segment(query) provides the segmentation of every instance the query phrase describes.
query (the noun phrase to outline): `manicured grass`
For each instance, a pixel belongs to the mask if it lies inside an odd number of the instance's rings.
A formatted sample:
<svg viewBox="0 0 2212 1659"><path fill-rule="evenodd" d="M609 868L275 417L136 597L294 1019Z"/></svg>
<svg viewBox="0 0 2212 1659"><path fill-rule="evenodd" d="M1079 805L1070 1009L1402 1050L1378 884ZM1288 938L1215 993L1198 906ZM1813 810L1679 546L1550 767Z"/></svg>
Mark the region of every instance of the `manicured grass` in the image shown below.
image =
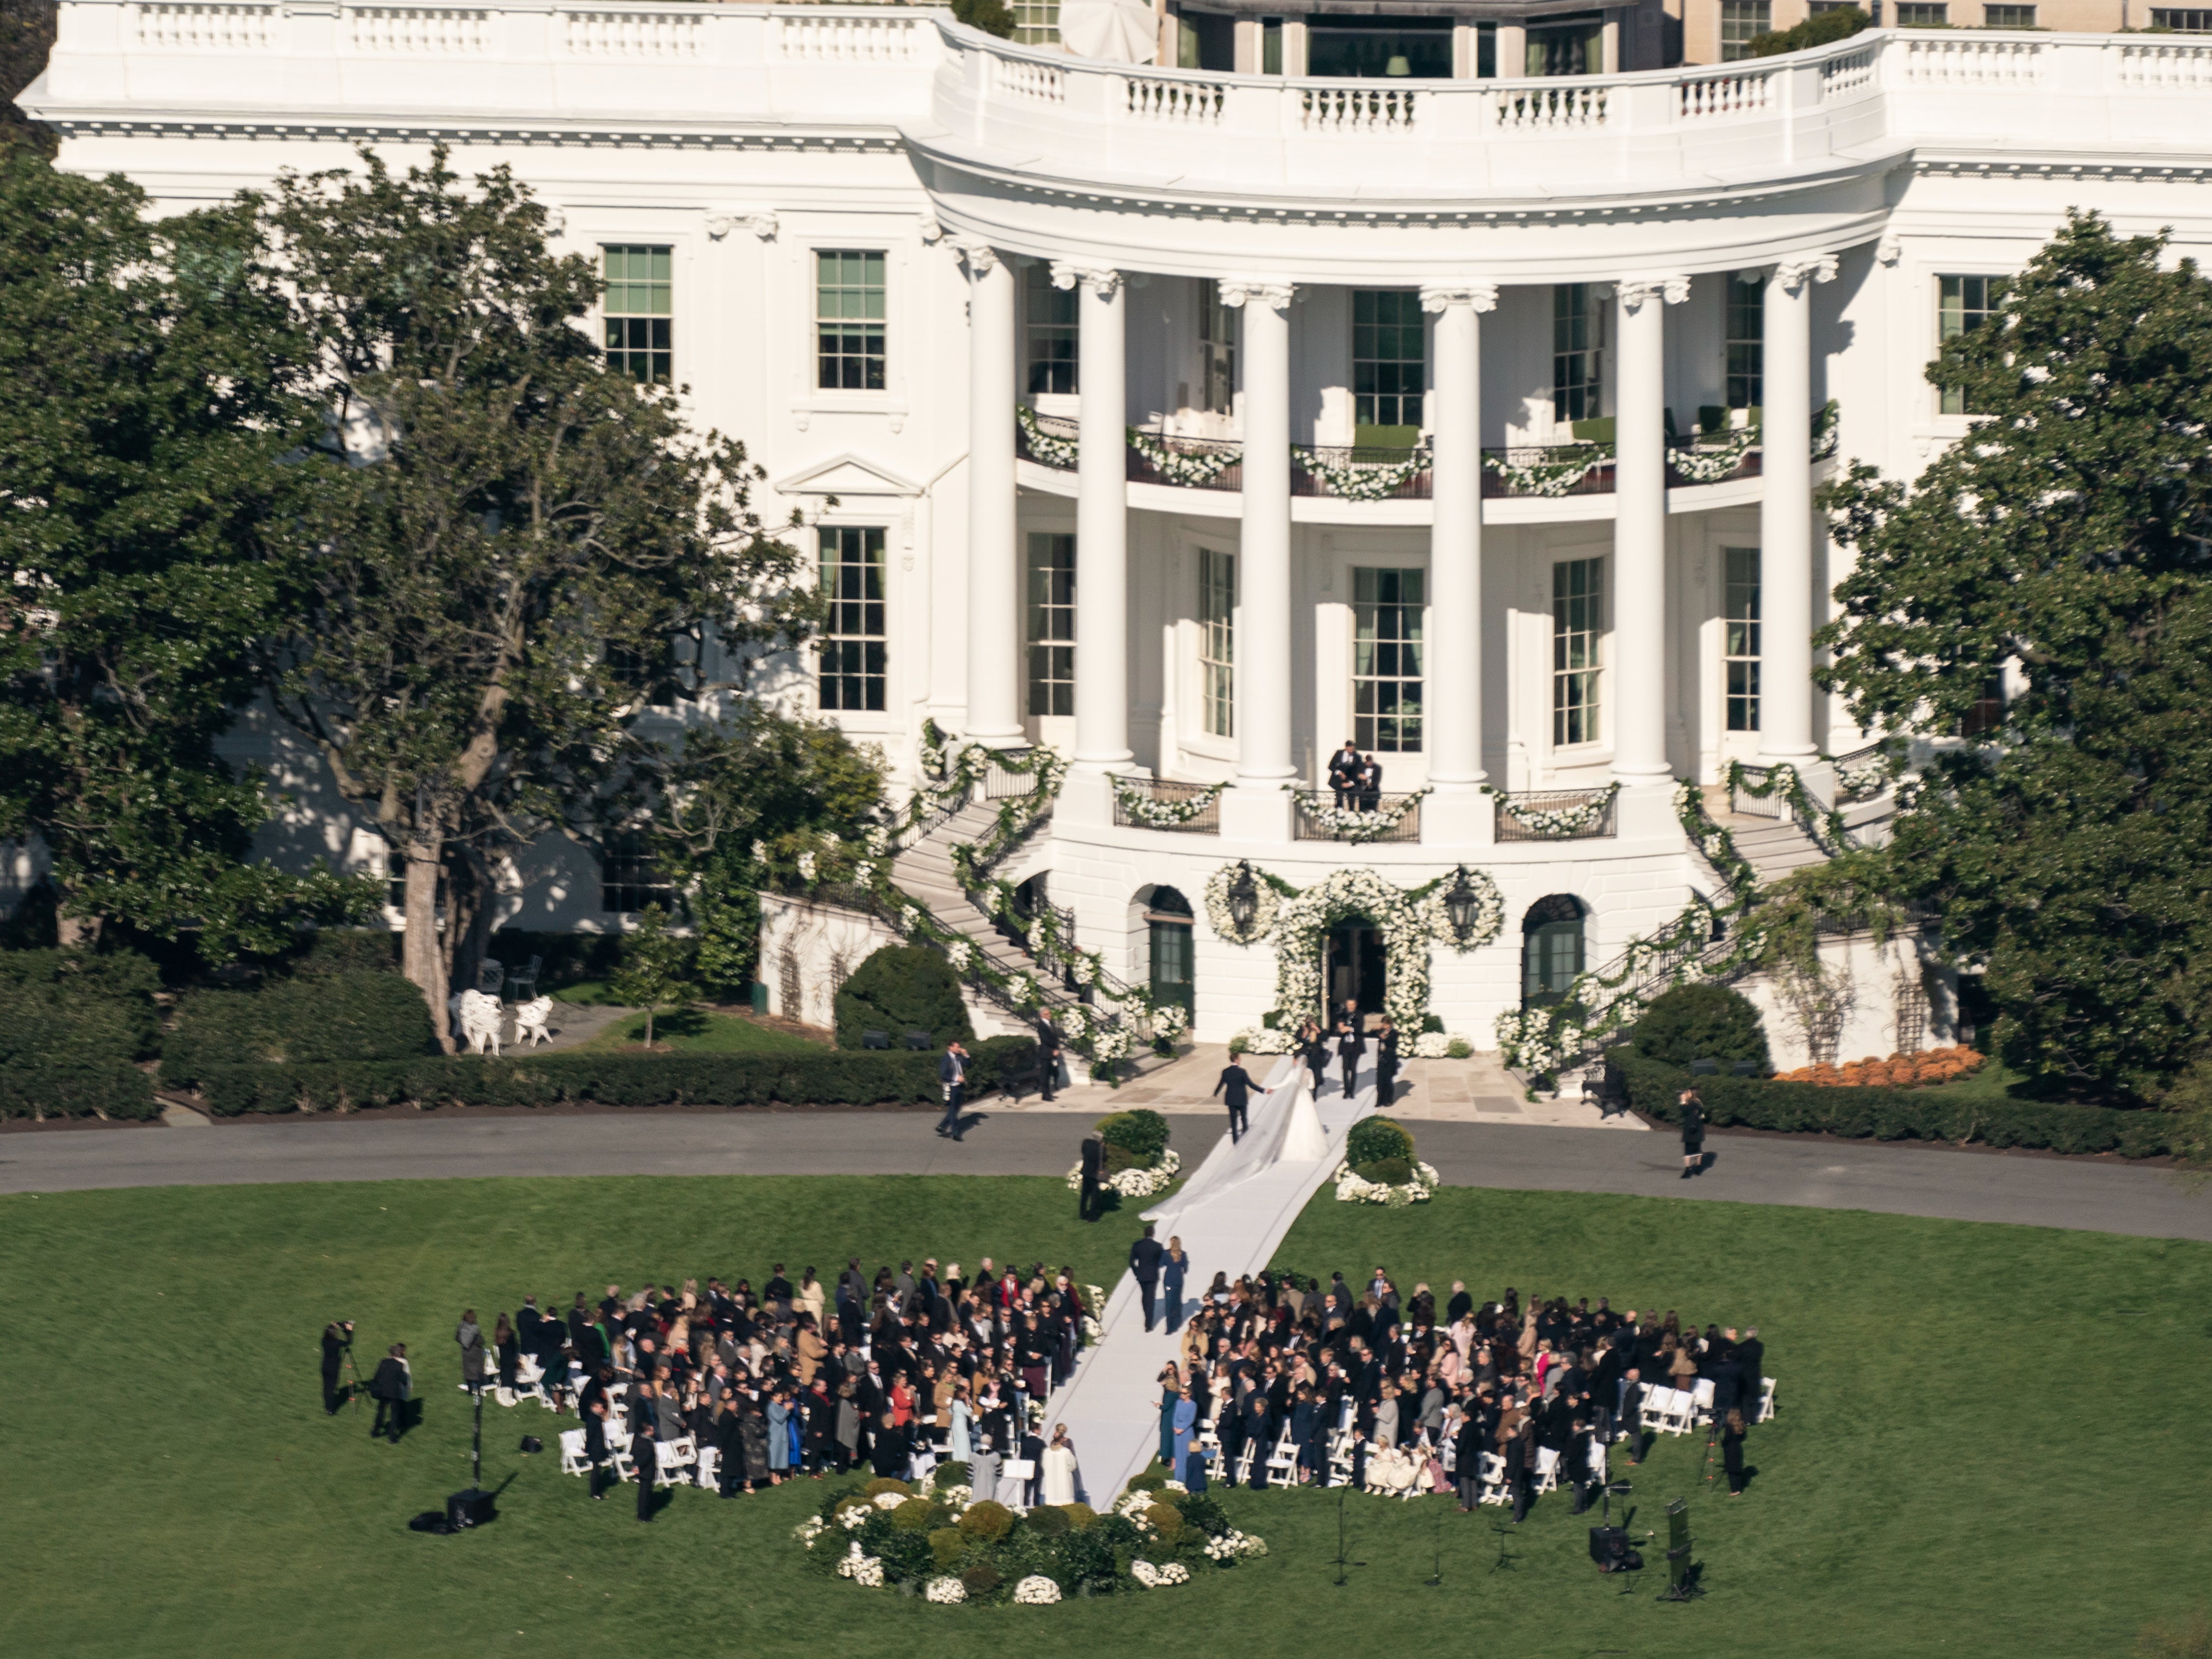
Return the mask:
<svg viewBox="0 0 2212 1659"><path fill-rule="evenodd" d="M655 1048L664 1047L682 1054L814 1053L824 1046L799 1035L743 1018L697 1008L663 1009L652 1021ZM646 1017L641 1014L608 1028L581 1047L592 1051L608 1051L635 1048L645 1041Z"/></svg>
<svg viewBox="0 0 2212 1659"><path fill-rule="evenodd" d="M0 1271L9 1339L1 1348L0 1646L21 1654L421 1655L621 1651L642 1641L711 1653L994 1656L1071 1646L1095 1656L1244 1656L1341 1645L1545 1656L2121 1655L2146 1621L2184 1614L2198 1595L2209 1537L2191 1390L2207 1360L2212 1246L1825 1212L1452 1188L1411 1212L1316 1202L1281 1250L1284 1263L1358 1278L1380 1261L1399 1280L1612 1297L1762 1328L1783 1411L1752 1440L1753 1492L1733 1504L1698 1480L1703 1439L1666 1443L1632 1479L1640 1532L1674 1495L1689 1493L1709 1595L1690 1608L1658 1604L1656 1571L1621 1597L1587 1565L1583 1523L1549 1498L1509 1541L1513 1565L1497 1571L1496 1512L1459 1517L1442 1501L1346 1500L1348 1587L1335 1589L1336 1494L1229 1493L1231 1519L1269 1540L1269 1557L1174 1589L1042 1609L938 1608L807 1573L788 1530L820 1500L812 1481L734 1503L684 1489L651 1528L638 1526L627 1488L598 1505L554 1467L555 1418L535 1407L486 1411L487 1477L507 1486L495 1525L459 1539L410 1534L404 1520L467 1482L468 1426L450 1334L455 1315L671 1276L763 1275L775 1259L831 1273L847 1256L1042 1257L1101 1284L1124 1257L1137 1206L1085 1230L1064 1186L1046 1179L626 1177L151 1190L0 1199ZM396 1448L368 1441L368 1413L323 1417L316 1370L319 1326L335 1314L358 1320L364 1359L396 1337L410 1343L425 1421ZM524 1431L545 1437L544 1456L514 1454Z"/></svg>

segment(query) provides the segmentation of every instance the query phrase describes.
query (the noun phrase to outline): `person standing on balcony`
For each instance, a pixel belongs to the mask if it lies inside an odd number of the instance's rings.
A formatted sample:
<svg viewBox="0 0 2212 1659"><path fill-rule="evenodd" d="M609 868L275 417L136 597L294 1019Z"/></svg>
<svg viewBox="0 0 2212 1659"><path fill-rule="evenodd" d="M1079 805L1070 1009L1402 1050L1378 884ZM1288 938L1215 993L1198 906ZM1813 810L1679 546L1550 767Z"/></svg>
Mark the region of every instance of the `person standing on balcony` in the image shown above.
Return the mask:
<svg viewBox="0 0 2212 1659"><path fill-rule="evenodd" d="M1378 811L1382 784L1382 769L1373 755L1369 753L1358 764L1354 774L1358 792L1358 810L1370 813Z"/></svg>
<svg viewBox="0 0 2212 1659"><path fill-rule="evenodd" d="M1329 757L1328 774L1336 807L1342 810L1350 805L1356 790L1355 776L1360 765L1361 757L1352 739L1347 738L1341 747Z"/></svg>

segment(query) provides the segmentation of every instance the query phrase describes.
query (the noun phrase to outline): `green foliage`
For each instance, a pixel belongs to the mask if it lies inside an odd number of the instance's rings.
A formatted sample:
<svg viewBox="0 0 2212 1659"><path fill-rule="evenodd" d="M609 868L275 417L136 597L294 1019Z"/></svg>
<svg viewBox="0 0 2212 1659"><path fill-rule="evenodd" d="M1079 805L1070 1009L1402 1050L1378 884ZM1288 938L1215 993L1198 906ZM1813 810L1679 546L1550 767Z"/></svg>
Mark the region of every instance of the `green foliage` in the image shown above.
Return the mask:
<svg viewBox="0 0 2212 1659"><path fill-rule="evenodd" d="M1011 1510L994 1501L987 1500L971 1505L964 1510L957 1523L959 1530L969 1538L983 1542L995 1541L1005 1537L1012 1528L1014 1518Z"/></svg>
<svg viewBox="0 0 2212 1659"><path fill-rule="evenodd" d="M1219 1501L1209 1493L1194 1493L1182 1496L1178 1505L1183 1522L1208 1537L1219 1537L1231 1529L1228 1517Z"/></svg>
<svg viewBox="0 0 2212 1659"><path fill-rule="evenodd" d="M1124 1491L1157 1492L1163 1489L1169 1477L1158 1469L1149 1468L1129 1479Z"/></svg>
<svg viewBox="0 0 2212 1659"><path fill-rule="evenodd" d="M951 9L956 21L999 38L1011 40L1015 33L1016 18L1005 0L952 0Z"/></svg>
<svg viewBox="0 0 2212 1659"><path fill-rule="evenodd" d="M954 1038L969 1042L974 1035L956 976L943 956L928 947L886 945L872 953L849 975L836 998L836 1038L840 1049L861 1050L863 1031L872 1029L886 1032L894 1044L902 1044L907 1030L927 1030L939 1048Z"/></svg>
<svg viewBox="0 0 2212 1659"><path fill-rule="evenodd" d="M891 1477L878 1477L870 1480L862 1489L861 1495L871 1502L878 1497L889 1493L911 1495L914 1489L908 1482Z"/></svg>
<svg viewBox="0 0 2212 1659"><path fill-rule="evenodd" d="M1387 1117L1371 1116L1355 1122L1346 1139L1346 1158L1356 1169L1387 1158L1412 1159L1415 1150L1412 1136L1400 1124Z"/></svg>
<svg viewBox="0 0 2212 1659"><path fill-rule="evenodd" d="M144 957L128 951L93 952L57 949L0 952L0 1070L94 1067L106 1070L154 1053L160 1019L152 997L160 987L155 969Z"/></svg>
<svg viewBox="0 0 2212 1659"><path fill-rule="evenodd" d="M1449 1059L1464 1059L1471 1057L1474 1052L1472 1046L1467 1039L1455 1037L1448 1042L1446 1054Z"/></svg>
<svg viewBox="0 0 2212 1659"><path fill-rule="evenodd" d="M1770 1069L1769 1053L1759 1011L1744 997L1729 988L1701 981L1674 986L1654 999L1635 1028L1632 1039L1638 1052L1647 1058L1686 1066L1695 1059L1711 1059L1728 1063L1747 1060L1764 1071Z"/></svg>
<svg viewBox="0 0 2212 1659"><path fill-rule="evenodd" d="M360 1062L400 1061L437 1052L436 1037L422 1000L409 981L388 972L349 970L313 977L271 981L256 991L203 990L189 994L178 1006L174 1030L163 1044L162 1076L166 1084L189 1085L244 1066L295 1067Z"/></svg>
<svg viewBox="0 0 2212 1659"><path fill-rule="evenodd" d="M1098 1120L1094 1127L1106 1147L1125 1151L1133 1161L1126 1167L1152 1167L1168 1146L1170 1127L1163 1115L1148 1109L1142 1108L1111 1114Z"/></svg>
<svg viewBox="0 0 2212 1659"><path fill-rule="evenodd" d="M653 1016L659 1006L687 1000L694 988L690 978L692 949L690 941L672 933L666 913L657 904L651 904L641 913L638 927L627 940L620 967L610 981L610 991L619 1001L645 1008L644 1042L652 1046Z"/></svg>
<svg viewBox="0 0 2212 1659"><path fill-rule="evenodd" d="M1072 1522L1065 1509L1050 1505L1041 1505L1028 1511L1024 1518L1026 1528L1042 1539L1053 1540L1066 1534L1071 1528Z"/></svg>
<svg viewBox="0 0 2212 1659"><path fill-rule="evenodd" d="M892 1527L901 1532L929 1531L933 1528L934 1507L927 1498L917 1497L909 1498L890 1512Z"/></svg>
<svg viewBox="0 0 2212 1659"><path fill-rule="evenodd" d="M1364 1179L1373 1182L1391 1185L1402 1185L1413 1180L1414 1172L1408 1159L1398 1157L1389 1157L1353 1165L1355 1172Z"/></svg>
<svg viewBox="0 0 2212 1659"><path fill-rule="evenodd" d="M394 973L398 965L396 935L382 929L330 927L307 933L278 965L297 978L325 977L339 973L364 972Z"/></svg>
<svg viewBox="0 0 2212 1659"><path fill-rule="evenodd" d="M2172 1151L2184 1119L2154 1109L2124 1109L2010 1098L1955 1086L1918 1088L1838 1087L1720 1076L1696 1078L1706 1123L1796 1133L1824 1133L1852 1139L1913 1139L2040 1149L2075 1154L2114 1152L2130 1158L2161 1157ZM1687 1072L1644 1058L1626 1045L1610 1051L1608 1059L1626 1085L1631 1106L1644 1115L1671 1124L1680 1121L1675 1097L1692 1080Z"/></svg>
<svg viewBox="0 0 2212 1659"><path fill-rule="evenodd" d="M942 1492L953 1486L967 1486L971 1483L972 1474L970 1464L963 1460L947 1458L936 1464L931 1472L930 1485L933 1491Z"/></svg>
<svg viewBox="0 0 2212 1659"><path fill-rule="evenodd" d="M934 1566L939 1572L949 1572L955 1568L966 1551L967 1540L957 1526L945 1526L931 1530L928 1536Z"/></svg>
<svg viewBox="0 0 2212 1659"><path fill-rule="evenodd" d="M1753 58L1771 57L1823 46L1853 35L1870 26L1869 14L1856 6L1846 6L1812 15L1787 30L1765 32L1751 38L1747 46L1747 54Z"/></svg>
<svg viewBox="0 0 2212 1659"><path fill-rule="evenodd" d="M150 1076L127 1063L111 1062L62 1067L10 1066L0 1070L0 1120L70 1117L102 1117L114 1119L149 1119L160 1115Z"/></svg>
<svg viewBox="0 0 2212 1659"><path fill-rule="evenodd" d="M1165 1544L1171 1547L1177 1542L1185 1528L1185 1519L1181 1510L1166 1502L1158 1502L1150 1506L1146 1513L1146 1520L1158 1533Z"/></svg>
<svg viewBox="0 0 2212 1659"><path fill-rule="evenodd" d="M1964 389L1973 437L1942 452L1910 489L1861 465L1823 495L1851 566L1835 592L1843 614L1819 637L1832 656L1823 677L1863 726L1948 737L2008 663L2015 692L1983 743L1938 757L1878 863L1877 881L1893 899L1936 912L1955 957L1987 963L1985 985L2002 1017L1998 1058L2029 1076L2087 1092L2155 1097L2197 1051L2212 1018L2212 748L2203 742L2203 709L2212 706L2212 578L2201 539L2212 516L2212 461L2198 435L2212 417L2212 286L2189 259L2162 269L2163 238L2118 238L2101 217L2078 213L2007 289L2000 317L1946 343L1928 378Z"/></svg>
<svg viewBox="0 0 2212 1659"><path fill-rule="evenodd" d="M971 1598L988 1598L1000 1589L1003 1580L999 1570L988 1561L978 1561L966 1567L960 1575L963 1585Z"/></svg>
<svg viewBox="0 0 2212 1659"><path fill-rule="evenodd" d="M1097 1513L1089 1504L1079 1502L1060 1506L1066 1515L1073 1529L1079 1532L1088 1530L1098 1519Z"/></svg>

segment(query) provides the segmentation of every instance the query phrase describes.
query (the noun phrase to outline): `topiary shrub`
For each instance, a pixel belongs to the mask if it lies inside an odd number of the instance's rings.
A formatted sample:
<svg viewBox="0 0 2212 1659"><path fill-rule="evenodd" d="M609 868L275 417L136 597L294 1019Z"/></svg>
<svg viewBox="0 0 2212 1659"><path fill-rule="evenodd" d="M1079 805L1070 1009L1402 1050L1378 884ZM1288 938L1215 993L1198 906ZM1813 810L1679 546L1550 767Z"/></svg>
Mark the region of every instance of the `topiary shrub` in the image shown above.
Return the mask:
<svg viewBox="0 0 2212 1659"><path fill-rule="evenodd" d="M930 1483L933 1492L942 1492L952 1486L968 1486L973 1482L970 1464L965 1462L948 1459L937 1464L931 1473Z"/></svg>
<svg viewBox="0 0 2212 1659"><path fill-rule="evenodd" d="M957 1523L959 1530L970 1539L983 1542L991 1542L1004 1538L1012 1528L1013 1518L1012 1511L1005 1506L994 1501L986 1500L973 1504L964 1510Z"/></svg>
<svg viewBox="0 0 2212 1659"><path fill-rule="evenodd" d="M395 974L349 969L333 973L273 981L255 991L208 990L191 994L179 1006L175 1031L163 1042L163 1082L169 1084L198 1083L212 1068L250 1063L298 1065L410 1059L438 1053L436 1035L421 992L410 981Z"/></svg>
<svg viewBox="0 0 2212 1659"><path fill-rule="evenodd" d="M842 1049L861 1049L864 1032L872 1029L886 1033L894 1045L902 1045L907 1030L929 1030L934 1046L941 1048L950 1041L972 1042L974 1034L956 976L943 955L926 946L885 946L869 956L845 981L836 998L836 1045Z"/></svg>
<svg viewBox="0 0 2212 1659"><path fill-rule="evenodd" d="M934 1563L939 1571L949 1571L957 1565L966 1549L967 1540L956 1525L933 1529L927 1535Z"/></svg>
<svg viewBox="0 0 2212 1659"><path fill-rule="evenodd" d="M978 1561L963 1569L960 1576L963 1587L971 1597L987 1597L997 1591L1002 1583L1002 1577L996 1567L988 1561Z"/></svg>
<svg viewBox="0 0 2212 1659"><path fill-rule="evenodd" d="M1060 1506L1067 1516L1072 1528L1078 1532L1087 1531L1097 1519L1097 1512L1086 1504L1079 1502Z"/></svg>
<svg viewBox="0 0 2212 1659"><path fill-rule="evenodd" d="M878 1477L870 1480L862 1490L862 1496L870 1501L884 1493L896 1493L912 1496L913 1488L908 1482L889 1477Z"/></svg>
<svg viewBox="0 0 2212 1659"><path fill-rule="evenodd" d="M1386 1117L1368 1117L1354 1124L1347 1137L1346 1157L1356 1170L1386 1158L1412 1159L1414 1150L1413 1138L1401 1125Z"/></svg>
<svg viewBox="0 0 2212 1659"><path fill-rule="evenodd" d="M1122 1167L1152 1167L1169 1144L1170 1132L1166 1119L1158 1112L1142 1108L1109 1115L1094 1126L1109 1152L1118 1148L1133 1160Z"/></svg>
<svg viewBox="0 0 2212 1659"><path fill-rule="evenodd" d="M1413 1180L1413 1171L1408 1160L1400 1158L1385 1158L1364 1165L1354 1165L1355 1173L1366 1181L1386 1185L1403 1185Z"/></svg>
<svg viewBox="0 0 2212 1659"><path fill-rule="evenodd" d="M1133 1477L1127 1482L1125 1490L1130 1492L1160 1492L1164 1486L1169 1476L1157 1470L1147 1470Z"/></svg>
<svg viewBox="0 0 2212 1659"><path fill-rule="evenodd" d="M1186 1525L1185 1517L1178 1509L1164 1503L1156 1503L1146 1511L1146 1519L1164 1542L1172 1545L1178 1540Z"/></svg>
<svg viewBox="0 0 2212 1659"><path fill-rule="evenodd" d="M892 1526L901 1532L926 1532L931 1530L938 1518L937 1507L923 1498L910 1498L890 1511Z"/></svg>
<svg viewBox="0 0 2212 1659"><path fill-rule="evenodd" d="M1770 1069L1768 1049L1759 1012L1745 997L1727 988L1705 982L1673 987L1653 1000L1635 1029L1632 1041L1639 1055L1664 1063L1685 1066L1697 1059L1711 1059L1725 1063L1752 1061L1762 1073Z"/></svg>
<svg viewBox="0 0 2212 1659"><path fill-rule="evenodd" d="M160 1019L152 997L160 988L158 973L149 960L131 951L103 953L58 948L0 952L0 1068L51 1069L108 1068L151 1055L156 1042Z"/></svg>
<svg viewBox="0 0 2212 1659"><path fill-rule="evenodd" d="M1207 1536L1219 1536L1230 1530L1227 1516L1217 1500L1207 1493L1186 1494L1180 1504L1181 1518L1186 1526L1195 1528Z"/></svg>
<svg viewBox="0 0 2212 1659"><path fill-rule="evenodd" d="M1073 1528L1070 1517L1063 1509L1050 1505L1041 1505L1029 1511L1025 1519L1030 1528L1041 1537L1049 1539L1064 1535Z"/></svg>

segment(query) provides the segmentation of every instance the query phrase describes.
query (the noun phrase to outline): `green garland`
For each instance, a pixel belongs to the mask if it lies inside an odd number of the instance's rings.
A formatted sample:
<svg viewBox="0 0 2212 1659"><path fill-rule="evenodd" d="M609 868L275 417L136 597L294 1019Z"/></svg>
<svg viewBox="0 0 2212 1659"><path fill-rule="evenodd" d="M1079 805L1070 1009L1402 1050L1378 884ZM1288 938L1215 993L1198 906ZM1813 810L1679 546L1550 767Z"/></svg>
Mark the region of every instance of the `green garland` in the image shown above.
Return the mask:
<svg viewBox="0 0 2212 1659"><path fill-rule="evenodd" d="M1749 769L1741 760L1730 760L1725 778L1732 799L1737 791L1759 800L1779 798L1822 852L1832 858L1849 847L1847 824L1838 810L1821 807L1808 792L1796 767L1784 763L1765 769L1768 775L1763 784L1750 781Z"/></svg>

